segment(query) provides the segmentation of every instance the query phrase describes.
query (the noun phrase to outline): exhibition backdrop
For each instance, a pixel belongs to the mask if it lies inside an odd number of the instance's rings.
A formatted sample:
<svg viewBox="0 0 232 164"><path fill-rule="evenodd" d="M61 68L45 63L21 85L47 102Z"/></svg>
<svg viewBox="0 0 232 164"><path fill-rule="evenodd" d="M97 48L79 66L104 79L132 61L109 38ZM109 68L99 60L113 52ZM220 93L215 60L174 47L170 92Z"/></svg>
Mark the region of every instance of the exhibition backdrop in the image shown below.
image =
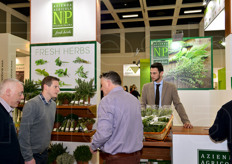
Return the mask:
<svg viewBox="0 0 232 164"><path fill-rule="evenodd" d="M37 83L41 83L41 81L44 77L49 75L54 76L60 78L60 88L65 90L74 89L77 84L76 81L79 77L82 80L88 81L94 77L95 85L96 87L96 42L81 42L79 43L73 43L47 44L31 45L31 64L30 69L31 79L37 82Z"/></svg>
<svg viewBox="0 0 232 164"><path fill-rule="evenodd" d="M151 47L150 58L151 64L158 62L162 63L164 66L164 80L174 83L178 89L213 89L213 56L212 37L198 37L196 38L185 38L181 41L177 41L173 42L171 38L167 39L151 40Z"/></svg>

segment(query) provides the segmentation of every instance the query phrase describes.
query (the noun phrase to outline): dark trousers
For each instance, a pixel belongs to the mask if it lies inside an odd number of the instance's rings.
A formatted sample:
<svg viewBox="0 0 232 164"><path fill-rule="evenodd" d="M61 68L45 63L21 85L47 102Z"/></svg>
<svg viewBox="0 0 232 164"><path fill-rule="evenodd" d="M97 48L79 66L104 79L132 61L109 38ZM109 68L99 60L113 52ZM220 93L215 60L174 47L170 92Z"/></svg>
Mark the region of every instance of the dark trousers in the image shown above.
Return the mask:
<svg viewBox="0 0 232 164"><path fill-rule="evenodd" d="M106 161L106 164L139 164L140 162L141 151L139 151L132 153L128 154L124 153L120 153L113 155L107 153L101 152L100 154L102 159Z"/></svg>
<svg viewBox="0 0 232 164"><path fill-rule="evenodd" d="M44 152L40 153L33 154L33 156L36 162L36 164L47 164L48 157L48 153L46 149Z"/></svg>

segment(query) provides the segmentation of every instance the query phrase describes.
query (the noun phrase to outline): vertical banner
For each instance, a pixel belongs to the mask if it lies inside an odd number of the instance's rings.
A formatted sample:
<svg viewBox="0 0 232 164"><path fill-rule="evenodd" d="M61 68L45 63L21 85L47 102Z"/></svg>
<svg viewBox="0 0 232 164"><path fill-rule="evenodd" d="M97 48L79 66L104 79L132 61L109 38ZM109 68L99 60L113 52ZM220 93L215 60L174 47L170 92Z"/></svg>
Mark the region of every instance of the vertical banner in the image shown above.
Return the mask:
<svg viewBox="0 0 232 164"><path fill-rule="evenodd" d="M52 25L52 37L58 37L73 36L73 2L65 2L63 3L52 3L52 12L53 18Z"/></svg>
<svg viewBox="0 0 232 164"><path fill-rule="evenodd" d="M161 41L157 42L153 42L152 48L151 50L153 51L152 56L153 60L152 58L153 63L158 62L163 64L164 65L168 65L169 61L168 46L168 41Z"/></svg>
<svg viewBox="0 0 232 164"><path fill-rule="evenodd" d="M171 39L151 40L151 55L150 53L151 60L151 64L158 62L164 64L164 80L175 84L178 89L213 89L213 56L212 37L199 37L197 38L183 38L183 41L174 41Z"/></svg>

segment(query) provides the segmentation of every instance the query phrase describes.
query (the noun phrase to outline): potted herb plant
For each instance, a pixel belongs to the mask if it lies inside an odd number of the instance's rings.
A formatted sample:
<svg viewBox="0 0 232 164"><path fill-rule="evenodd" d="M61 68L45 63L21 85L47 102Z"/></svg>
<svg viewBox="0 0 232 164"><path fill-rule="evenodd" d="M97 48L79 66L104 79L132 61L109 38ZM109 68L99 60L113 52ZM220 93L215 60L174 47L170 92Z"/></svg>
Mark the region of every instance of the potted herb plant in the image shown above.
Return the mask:
<svg viewBox="0 0 232 164"><path fill-rule="evenodd" d="M58 94L58 99L57 97L59 104L59 105L66 104L70 104L70 103L74 98L74 94L70 92L62 92Z"/></svg>
<svg viewBox="0 0 232 164"><path fill-rule="evenodd" d="M92 158L92 153L90 151L89 146L85 145L80 145L82 146L77 146L74 152L73 151L74 157L76 160L78 164L88 164L88 160L89 162Z"/></svg>
<svg viewBox="0 0 232 164"><path fill-rule="evenodd" d="M83 106L85 104L88 94L88 84L84 79L83 82L80 78L76 80L77 85L76 88L76 89L79 93L77 94L79 94L83 97L81 97L83 100Z"/></svg>
<svg viewBox="0 0 232 164"><path fill-rule="evenodd" d="M93 98L96 92L96 89L94 87L94 79L91 79L88 83L87 81L88 89L88 103L90 106L90 99Z"/></svg>
<svg viewBox="0 0 232 164"><path fill-rule="evenodd" d="M24 82L24 104L25 102L25 101L30 99L34 97L39 94L39 89L38 91L39 85L32 80L28 79L27 78Z"/></svg>
<svg viewBox="0 0 232 164"><path fill-rule="evenodd" d="M60 155L64 153L66 153L67 147L64 148L63 145L63 143L59 143L55 144L51 144L48 150L48 164L51 164L55 162L56 158Z"/></svg>
<svg viewBox="0 0 232 164"><path fill-rule="evenodd" d="M56 163L59 164L73 164L75 160L74 156L71 156L73 155L66 153L64 153L60 155L56 158Z"/></svg>

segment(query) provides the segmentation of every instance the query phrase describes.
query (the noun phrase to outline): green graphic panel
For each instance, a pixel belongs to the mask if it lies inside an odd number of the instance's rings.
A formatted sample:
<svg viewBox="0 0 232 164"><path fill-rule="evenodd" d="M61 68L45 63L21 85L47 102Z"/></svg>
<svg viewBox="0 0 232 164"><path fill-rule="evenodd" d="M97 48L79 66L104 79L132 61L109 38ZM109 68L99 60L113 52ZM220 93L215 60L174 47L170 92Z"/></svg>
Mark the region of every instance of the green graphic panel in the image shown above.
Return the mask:
<svg viewBox="0 0 232 164"><path fill-rule="evenodd" d="M53 33L53 37L60 37L69 36L73 36L73 30L69 30L73 28L73 2L64 2L62 3L52 3L52 18L53 16L52 23Z"/></svg>
<svg viewBox="0 0 232 164"><path fill-rule="evenodd" d="M229 158L230 160L229 152L223 151L218 151L202 150L198 150L198 164L213 164L211 163L218 164L216 163L221 164L229 164Z"/></svg>

